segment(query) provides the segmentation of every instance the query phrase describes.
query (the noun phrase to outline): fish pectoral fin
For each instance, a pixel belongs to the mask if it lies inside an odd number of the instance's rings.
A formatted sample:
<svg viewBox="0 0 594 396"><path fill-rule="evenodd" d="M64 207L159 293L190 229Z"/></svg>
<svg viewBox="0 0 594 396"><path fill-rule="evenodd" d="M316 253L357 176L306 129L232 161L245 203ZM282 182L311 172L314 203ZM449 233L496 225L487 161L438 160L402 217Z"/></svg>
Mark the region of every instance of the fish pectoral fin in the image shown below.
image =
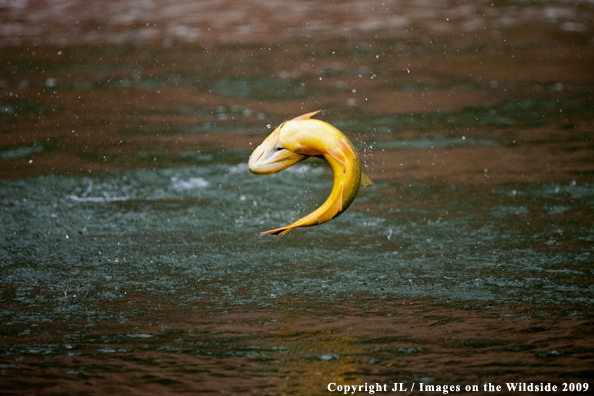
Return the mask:
<svg viewBox="0 0 594 396"><path fill-rule="evenodd" d="M360 186L364 188L370 185L372 185L374 184L370 178L364 173L362 171L361 176Z"/></svg>
<svg viewBox="0 0 594 396"><path fill-rule="evenodd" d="M336 141L337 143L337 147L326 148L326 151L336 160L342 164L346 167L348 159L352 159L356 158L356 155L346 142L338 137Z"/></svg>
<svg viewBox="0 0 594 396"><path fill-rule="evenodd" d="M326 151L329 154L337 161L341 163L342 165L346 167L347 162L347 158L344 152L339 148L327 148Z"/></svg>
<svg viewBox="0 0 594 396"><path fill-rule="evenodd" d="M356 155L352 148L342 139L340 138L338 138L338 144L343 153L351 158L356 158Z"/></svg>
<svg viewBox="0 0 594 396"><path fill-rule="evenodd" d="M320 112L322 110L318 110L318 111L307 113L294 118L289 121L300 121L309 119L313 116Z"/></svg>

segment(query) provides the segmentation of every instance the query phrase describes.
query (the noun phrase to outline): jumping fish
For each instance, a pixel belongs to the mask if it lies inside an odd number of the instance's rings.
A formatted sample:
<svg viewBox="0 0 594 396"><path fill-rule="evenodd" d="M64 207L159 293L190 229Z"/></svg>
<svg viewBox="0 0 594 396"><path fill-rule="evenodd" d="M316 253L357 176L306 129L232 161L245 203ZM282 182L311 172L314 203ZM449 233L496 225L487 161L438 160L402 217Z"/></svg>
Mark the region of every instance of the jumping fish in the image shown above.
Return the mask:
<svg viewBox="0 0 594 396"><path fill-rule="evenodd" d="M288 168L301 161L313 156L322 158L328 162L333 172L334 182L330 195L324 203L312 213L289 225L273 230L262 232L261 235L271 234L276 235L283 235L295 228L313 226L328 222L346 210L354 200L360 187L365 187L374 183L361 170L360 163L355 148L348 138L340 130L325 122L311 118L320 110L299 116L278 126L252 153L248 162L248 167L251 172L260 175L266 175L276 173Z"/></svg>

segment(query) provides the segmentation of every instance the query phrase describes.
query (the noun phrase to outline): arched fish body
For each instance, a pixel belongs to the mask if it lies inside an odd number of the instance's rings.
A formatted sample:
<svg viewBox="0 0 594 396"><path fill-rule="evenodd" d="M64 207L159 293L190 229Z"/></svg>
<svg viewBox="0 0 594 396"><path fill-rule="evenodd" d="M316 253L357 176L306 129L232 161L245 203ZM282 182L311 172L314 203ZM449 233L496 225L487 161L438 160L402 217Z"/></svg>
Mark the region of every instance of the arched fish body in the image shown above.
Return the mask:
<svg viewBox="0 0 594 396"><path fill-rule="evenodd" d="M261 233L261 235L269 234L284 235L293 228L313 226L327 222L344 212L354 200L360 187L365 187L374 183L361 171L360 163L354 146L346 136L336 128L329 124L311 117L320 111L308 113L283 123L272 132L254 151L250 157L248 164L250 171L256 174L265 175L281 171L311 156L317 156L327 160L333 172L334 182L330 195L322 205L313 212L299 220L287 226Z"/></svg>

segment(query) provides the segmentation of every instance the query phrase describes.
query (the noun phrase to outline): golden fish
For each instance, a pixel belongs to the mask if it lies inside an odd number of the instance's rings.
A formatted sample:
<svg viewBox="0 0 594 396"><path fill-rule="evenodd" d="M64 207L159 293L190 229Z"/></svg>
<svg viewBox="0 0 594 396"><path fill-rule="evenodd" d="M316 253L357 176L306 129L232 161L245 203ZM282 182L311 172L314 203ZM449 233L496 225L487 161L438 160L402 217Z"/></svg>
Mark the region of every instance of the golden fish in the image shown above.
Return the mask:
<svg viewBox="0 0 594 396"><path fill-rule="evenodd" d="M255 174L266 175L278 172L312 156L321 157L329 163L334 175L334 183L330 194L326 201L316 210L303 218L287 226L261 233L261 235L269 234L284 235L293 228L313 226L327 222L344 212L354 200L360 187L365 187L374 183L361 171L360 163L354 147L348 138L340 131L328 123L312 118L318 111L299 116L278 126L254 151L250 157L248 163L249 170Z"/></svg>

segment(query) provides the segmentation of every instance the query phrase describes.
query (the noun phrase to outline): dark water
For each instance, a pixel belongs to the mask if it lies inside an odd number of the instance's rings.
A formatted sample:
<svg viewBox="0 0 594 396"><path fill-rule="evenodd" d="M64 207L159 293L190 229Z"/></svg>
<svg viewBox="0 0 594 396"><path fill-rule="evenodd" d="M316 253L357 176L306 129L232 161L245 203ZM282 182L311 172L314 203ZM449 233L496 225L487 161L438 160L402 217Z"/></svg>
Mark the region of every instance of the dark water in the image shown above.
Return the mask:
<svg viewBox="0 0 594 396"><path fill-rule="evenodd" d="M219 394L328 394L328 384L401 384L414 394L424 394L419 384L438 385L471 386L498 385L540 382L584 388L593 378L594 227L593 36L588 22L594 10L588 3L573 8L564 3L475 5L401 5L402 26L383 19L373 28L375 2L360 2L363 14L333 14L325 28L309 31L307 14L294 16L280 39L274 31L248 31L238 41L202 16L201 37L181 28L148 34L131 25L93 19L76 6L68 13L84 22L78 36L70 35L70 27L51 18L52 6L0 8L20 39L3 36L0 83L0 388L7 394ZM374 186L362 190L348 212L324 226L295 230L283 237L259 237L259 232L285 225L313 211L327 196L332 185L330 169L320 161L309 160L271 177L250 174L246 163L252 149L282 120L323 108L320 118L342 129L355 143ZM45 42L23 28L45 9L50 38ZM238 5L210 9L213 21L248 12ZM153 8L120 2L141 15ZM452 18L453 28L444 29L442 18ZM173 14L151 17L166 24ZM106 16L119 4L106 3ZM343 26L354 26L355 33L342 33ZM92 35L94 24L106 27Z"/></svg>

